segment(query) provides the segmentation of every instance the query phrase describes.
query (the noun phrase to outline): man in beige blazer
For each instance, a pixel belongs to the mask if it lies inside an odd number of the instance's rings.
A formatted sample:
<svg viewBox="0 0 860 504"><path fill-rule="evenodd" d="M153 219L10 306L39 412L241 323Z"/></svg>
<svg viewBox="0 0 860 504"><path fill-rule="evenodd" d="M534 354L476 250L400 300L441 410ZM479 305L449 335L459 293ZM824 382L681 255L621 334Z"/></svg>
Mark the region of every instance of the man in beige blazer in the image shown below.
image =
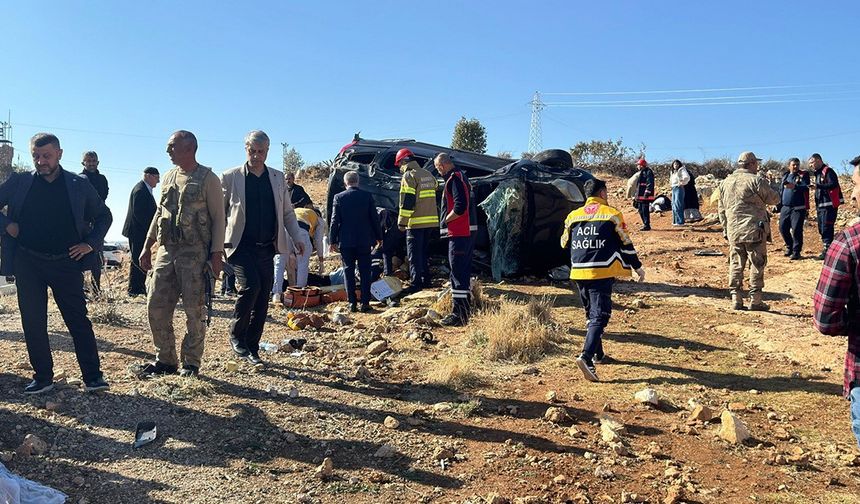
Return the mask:
<svg viewBox="0 0 860 504"><path fill-rule="evenodd" d="M230 327L230 341L234 353L256 365L263 363L259 355L259 344L267 314L269 297L273 283L273 258L276 253L289 254L295 246L300 255L304 250L299 228L283 173L265 164L270 144L269 137L262 131L254 130L245 137L246 163L223 173L221 178L227 223L224 247L228 263L234 267L238 294Z"/></svg>

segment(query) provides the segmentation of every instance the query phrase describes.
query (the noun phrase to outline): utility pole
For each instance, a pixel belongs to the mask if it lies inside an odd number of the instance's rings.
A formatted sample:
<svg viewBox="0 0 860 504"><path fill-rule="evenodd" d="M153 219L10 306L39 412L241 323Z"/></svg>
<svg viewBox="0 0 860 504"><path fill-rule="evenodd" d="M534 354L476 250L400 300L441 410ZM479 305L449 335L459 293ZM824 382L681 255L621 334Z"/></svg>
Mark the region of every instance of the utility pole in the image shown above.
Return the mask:
<svg viewBox="0 0 860 504"><path fill-rule="evenodd" d="M543 150L542 145L541 111L545 108L545 104L541 100L540 92L536 91L530 104L531 106L531 116L529 136L528 147L528 152L535 154Z"/></svg>
<svg viewBox="0 0 860 504"><path fill-rule="evenodd" d="M7 121L0 121L0 167L5 168L11 168L14 152L11 135L12 134L11 115L11 110Z"/></svg>

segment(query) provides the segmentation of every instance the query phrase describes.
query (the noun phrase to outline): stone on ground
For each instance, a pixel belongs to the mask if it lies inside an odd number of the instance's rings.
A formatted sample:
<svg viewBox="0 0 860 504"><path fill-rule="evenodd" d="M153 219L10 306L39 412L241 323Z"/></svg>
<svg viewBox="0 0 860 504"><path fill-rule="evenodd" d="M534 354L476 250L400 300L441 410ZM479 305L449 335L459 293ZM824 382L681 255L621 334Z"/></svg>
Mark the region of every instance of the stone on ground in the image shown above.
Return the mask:
<svg viewBox="0 0 860 504"><path fill-rule="evenodd" d="M741 444L750 437L749 430L743 421L736 415L730 411L726 410L720 415L721 425L718 433L719 437L733 444Z"/></svg>

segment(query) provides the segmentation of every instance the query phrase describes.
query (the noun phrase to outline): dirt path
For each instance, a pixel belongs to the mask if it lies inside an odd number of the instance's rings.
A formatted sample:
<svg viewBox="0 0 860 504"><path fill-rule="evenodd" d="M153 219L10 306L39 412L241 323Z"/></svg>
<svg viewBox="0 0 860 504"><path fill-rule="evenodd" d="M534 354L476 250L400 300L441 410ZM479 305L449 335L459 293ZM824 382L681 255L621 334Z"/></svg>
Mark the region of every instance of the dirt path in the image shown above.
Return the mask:
<svg viewBox="0 0 860 504"><path fill-rule="evenodd" d="M569 286L532 282L486 284L485 293L524 299L541 295L556 296L554 316L566 334L557 351L532 364L489 361L482 343L469 330L431 329L439 343L427 344L410 337L416 323L385 323L383 313L355 316L351 324L298 333L285 327L286 310L274 309L263 340L276 342L301 334L314 349L297 357L284 352L266 355L269 367L261 371L241 362L234 371L226 335L232 299L216 300L216 315L207 340L206 359L200 381L167 378L144 383L128 375L127 368L152 356L142 299L117 303L112 325L96 324L100 348L112 391L88 396L71 383L44 397L26 398L20 392L30 375L15 300L3 297L0 315L0 450L10 470L67 492L71 502L483 502L491 493L520 502L664 502L670 492L679 492L685 502L859 502L858 451L848 426L848 404L840 395L845 339L821 337L811 328L809 298L820 268L818 260L789 261L772 245L766 288L773 313L728 311L725 257L697 257L692 252L702 249L726 250L720 232L706 226L672 230L666 216L653 218L654 232L632 234L648 269L648 283L619 282L605 348L616 362L598 367L601 383L585 383L572 362L582 344L584 317ZM728 404L748 426L753 439L734 446L714 436L720 423L687 423L689 401L711 406L718 416ZM71 379L78 375L71 343L54 306L49 318L56 365ZM467 387L430 386L427 376L454 363L465 363L476 379ZM130 448L136 421L156 420L160 439L138 451ZM599 417L607 415L627 426L620 447L602 442ZM35 434L49 444L46 454L28 457L11 454L28 434ZM634 401L634 392L651 386L662 399L658 409ZM549 406L563 407L571 418L558 424L542 419ZM333 461L333 476L321 480L315 470L327 456ZM367 355L368 344L382 338L390 348L381 356ZM808 256L816 251L814 228L808 229ZM395 310L403 313L427 301L415 301ZM121 279L108 274L113 288L121 291ZM635 230L637 219L631 208L626 219ZM390 415L400 426L384 425Z"/></svg>

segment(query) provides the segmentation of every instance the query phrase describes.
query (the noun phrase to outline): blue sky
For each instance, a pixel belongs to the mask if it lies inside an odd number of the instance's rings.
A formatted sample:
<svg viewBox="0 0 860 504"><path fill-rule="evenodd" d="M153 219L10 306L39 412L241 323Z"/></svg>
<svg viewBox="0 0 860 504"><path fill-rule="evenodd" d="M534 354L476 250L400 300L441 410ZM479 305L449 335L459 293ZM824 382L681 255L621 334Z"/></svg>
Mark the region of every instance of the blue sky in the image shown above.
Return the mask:
<svg viewBox="0 0 860 504"><path fill-rule="evenodd" d="M538 1L456 2L225 2L7 1L0 2L0 23L6 44L1 55L0 112L11 110L15 144L24 161L28 137L40 130L54 131L64 144L64 167L78 171L81 151L97 150L112 188L108 203L116 218L108 238L118 239L129 192L145 166L170 167L163 147L175 129L190 129L200 138L199 160L219 172L244 161L242 137L255 127L267 131L274 142L269 165L279 165L280 141L294 145L308 162L331 158L359 129L366 138L410 137L446 145L459 116L479 118L487 128L489 153L507 150L518 154L528 148L529 105L533 91L587 93L762 87L768 90L659 94L546 96L545 101L581 103L575 107L548 107L543 114L543 147L568 148L579 140L622 138L628 146L644 145L651 160L733 156L746 149L778 160L819 151L834 166L860 153L858 38L859 2L821 2ZM768 98L718 101L778 101L783 103L680 107L677 100L660 107L582 107L582 101L682 99L701 104L701 98L768 95Z"/></svg>

